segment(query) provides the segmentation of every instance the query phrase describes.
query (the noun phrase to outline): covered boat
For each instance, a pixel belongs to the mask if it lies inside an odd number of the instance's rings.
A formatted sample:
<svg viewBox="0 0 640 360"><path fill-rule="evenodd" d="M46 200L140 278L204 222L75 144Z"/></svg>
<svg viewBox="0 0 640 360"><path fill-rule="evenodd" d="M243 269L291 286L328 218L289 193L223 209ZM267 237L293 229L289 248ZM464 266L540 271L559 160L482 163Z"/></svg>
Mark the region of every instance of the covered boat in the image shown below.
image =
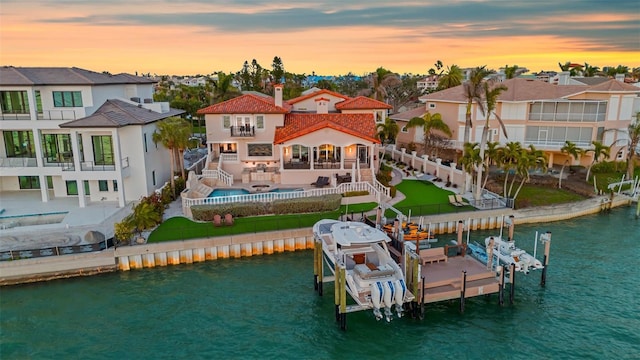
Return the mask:
<svg viewBox="0 0 640 360"><path fill-rule="evenodd" d="M383 317L382 308L388 322L392 319L392 306L399 317L402 317L403 304L414 299L413 295L408 291L402 270L390 255L387 245L391 240L385 232L360 222L345 222L328 219L318 221L313 227L313 233L316 241L321 242L324 261L335 277L336 266L344 267L346 274L346 291L353 299L357 305L351 307L350 311L373 309L374 314L378 320Z"/></svg>

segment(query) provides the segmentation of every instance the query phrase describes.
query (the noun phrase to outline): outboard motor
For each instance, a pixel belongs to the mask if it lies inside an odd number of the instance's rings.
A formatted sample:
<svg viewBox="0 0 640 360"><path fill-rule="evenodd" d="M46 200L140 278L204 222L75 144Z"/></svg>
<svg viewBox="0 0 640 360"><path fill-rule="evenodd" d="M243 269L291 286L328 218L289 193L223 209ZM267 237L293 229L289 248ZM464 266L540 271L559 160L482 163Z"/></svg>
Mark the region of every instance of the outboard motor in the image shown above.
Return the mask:
<svg viewBox="0 0 640 360"><path fill-rule="evenodd" d="M385 314L387 322L390 322L392 318L391 308L395 301L395 287L393 281L385 281L384 284L384 296L383 296L385 308Z"/></svg>
<svg viewBox="0 0 640 360"><path fill-rule="evenodd" d="M371 283L371 298L373 306L373 312L376 320L380 320L383 316L380 310L380 307L383 302L384 290L383 284L379 282Z"/></svg>

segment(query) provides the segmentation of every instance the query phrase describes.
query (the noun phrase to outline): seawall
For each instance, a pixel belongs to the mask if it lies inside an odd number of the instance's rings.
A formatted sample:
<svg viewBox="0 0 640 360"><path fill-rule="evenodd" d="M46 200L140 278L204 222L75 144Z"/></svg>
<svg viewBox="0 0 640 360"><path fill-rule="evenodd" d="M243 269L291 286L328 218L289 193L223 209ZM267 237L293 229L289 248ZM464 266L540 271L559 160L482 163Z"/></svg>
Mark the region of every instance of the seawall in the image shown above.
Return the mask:
<svg viewBox="0 0 640 360"><path fill-rule="evenodd" d="M125 271L162 266L186 264L223 259L267 255L286 252L299 251L313 248L313 236L311 228L289 230L167 242L122 247L94 253L57 256L0 262L0 285L8 285L95 274L120 270ZM514 215L517 224L556 221L601 212L607 199L603 197L570 204L514 211L509 209L447 214L424 217L424 227L431 225L431 229L435 234L455 233L458 221L468 223L471 230L500 228L503 216ZM612 207L622 206L631 203L627 197L617 197L611 203ZM417 222L415 216L412 221Z"/></svg>

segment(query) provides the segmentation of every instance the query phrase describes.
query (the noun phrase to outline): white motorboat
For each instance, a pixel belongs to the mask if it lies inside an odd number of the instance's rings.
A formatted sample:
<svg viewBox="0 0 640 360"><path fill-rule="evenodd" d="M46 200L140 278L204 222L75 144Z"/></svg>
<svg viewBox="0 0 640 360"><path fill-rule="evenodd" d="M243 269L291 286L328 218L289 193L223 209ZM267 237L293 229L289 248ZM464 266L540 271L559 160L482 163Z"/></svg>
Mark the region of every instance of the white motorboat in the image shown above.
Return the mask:
<svg viewBox="0 0 640 360"><path fill-rule="evenodd" d="M379 321L383 316L381 309L384 308L384 315L389 322L392 317L392 305L399 318L402 316L403 304L414 299L413 295L408 291L402 270L390 255L387 244L391 239L382 231L360 222L344 222L328 219L318 221L313 227L313 233L316 241L321 241L324 261L335 275L336 264L345 267L346 291L353 299L357 305L355 310L373 309L374 314Z"/></svg>
<svg viewBox="0 0 640 360"><path fill-rule="evenodd" d="M493 239L493 256L497 256L500 264L505 265L515 264L515 270L526 274L531 270L536 270L541 269L544 267L540 261L515 245L515 241L503 240L501 236L494 236L485 238L485 245L488 250L491 239Z"/></svg>

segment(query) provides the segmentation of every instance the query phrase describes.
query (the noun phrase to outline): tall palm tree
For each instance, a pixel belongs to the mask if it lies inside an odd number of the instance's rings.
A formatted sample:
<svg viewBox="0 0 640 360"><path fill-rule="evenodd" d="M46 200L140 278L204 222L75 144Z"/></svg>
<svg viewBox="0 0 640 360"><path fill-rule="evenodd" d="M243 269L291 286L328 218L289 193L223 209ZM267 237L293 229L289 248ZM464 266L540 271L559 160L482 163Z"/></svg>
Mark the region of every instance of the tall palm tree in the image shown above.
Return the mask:
<svg viewBox="0 0 640 360"><path fill-rule="evenodd" d="M427 149L432 142L431 141L433 135L433 131L439 131L445 134L450 137L452 136L451 130L447 124L443 121L440 113L436 113L432 114L428 112L421 117L415 117L410 120L407 125L407 128L422 127L424 132L423 138L425 151L426 153Z"/></svg>
<svg viewBox="0 0 640 360"><path fill-rule="evenodd" d="M398 125L395 121L388 117L385 120L385 122L377 125L377 131L378 129L377 135L383 145L394 143L397 136L400 130Z"/></svg>
<svg viewBox="0 0 640 360"><path fill-rule="evenodd" d="M190 129L189 123L185 120L178 117L169 117L157 123L156 131L152 134L152 139L156 144L160 143L169 151L170 159L170 170L171 168L170 182L173 190L175 187L175 183L174 176L176 163L183 164L178 158L177 150L187 142L191 131L187 131L184 129ZM183 139L186 137L187 140Z"/></svg>
<svg viewBox="0 0 640 360"><path fill-rule="evenodd" d="M540 169L546 172L548 161L543 151L537 149L532 145L530 145L528 150L523 151L518 163L517 172L521 177L520 183L513 197L514 202L523 186L526 181L529 181L530 177L530 171L532 170ZM511 195L513 184L513 182L509 190L509 195Z"/></svg>
<svg viewBox="0 0 640 360"><path fill-rule="evenodd" d="M465 97L467 101L466 108L466 118L463 142L470 142L470 130L472 126L471 112L473 103L477 103L481 111L484 112L484 105L482 101L482 82L485 77L493 72L485 68L487 66L480 66L473 69L470 73L469 79L464 82L463 86Z"/></svg>
<svg viewBox="0 0 640 360"><path fill-rule="evenodd" d="M476 170L482 165L482 160L479 155L479 143L468 143L464 143L463 148L464 148L463 155L459 160L462 167L467 174L471 175L472 180ZM465 191L469 188L465 184ZM465 179L466 182L466 176Z"/></svg>
<svg viewBox="0 0 640 360"><path fill-rule="evenodd" d="M489 173L490 167L492 163L500 163L501 160L499 155L500 151L500 146L499 142L488 142L485 151L485 157L483 166L485 170L484 178L482 187L485 188L489 177Z"/></svg>
<svg viewBox="0 0 640 360"><path fill-rule="evenodd" d="M392 83L394 84L400 81L395 73L380 66L375 72L371 73L370 78L371 92L370 96L374 99L384 102L387 96L387 86Z"/></svg>
<svg viewBox="0 0 640 360"><path fill-rule="evenodd" d="M188 147L190 142L189 139L192 133L192 128L190 124L186 121L184 119L180 119L180 121L176 120L176 132L175 137L176 139L175 144L178 151L178 164L181 170L181 175L183 179L186 179L185 173L184 158L184 152Z"/></svg>
<svg viewBox="0 0 640 360"><path fill-rule="evenodd" d="M608 158L610 155L610 147L605 145L598 141L592 141L593 149L586 149L584 153L593 152L593 159L587 170L585 181L588 181L590 173L592 166L599 162L601 157L604 158Z"/></svg>
<svg viewBox="0 0 640 360"><path fill-rule="evenodd" d="M446 89L461 85L464 76L463 75L462 70L459 66L454 64L449 67L447 67L447 71L440 78L438 82L438 89L443 90L441 89Z"/></svg>
<svg viewBox="0 0 640 360"><path fill-rule="evenodd" d="M521 156L522 150L521 144L518 142L510 142L500 149L500 160L505 177L503 187L503 193L505 197L508 197L507 186L510 172L516 170L517 162Z"/></svg>
<svg viewBox="0 0 640 360"><path fill-rule="evenodd" d="M488 82L484 82L483 85L485 105L486 103L485 113L486 117L480 141L480 154L481 159L484 159L486 147L487 146L489 131L489 122L491 115L494 115L498 121L504 133L505 137L507 137L506 129L501 119L495 112L497 105L497 101L500 94L508 88L501 84L493 85ZM477 175L476 188L475 190L474 197L477 201L480 199L482 190L482 168L479 167Z"/></svg>
<svg viewBox="0 0 640 360"><path fill-rule="evenodd" d="M222 72L217 73L218 79L212 82L212 94L210 103L213 104L222 102L241 95L241 93L232 85L233 79L233 75L230 74L228 75Z"/></svg>
<svg viewBox="0 0 640 360"><path fill-rule="evenodd" d="M560 172L559 183L559 188L561 188L562 179L565 166L571 159L575 162L583 152L582 148L577 147L576 144L570 141L566 141L561 149L561 153L569 155L569 158L564 162ZM571 170L571 164L570 167Z"/></svg>
<svg viewBox="0 0 640 360"><path fill-rule="evenodd" d="M633 179L634 171L634 157L636 154L640 155L640 111L635 114L636 120L630 124L626 130L613 129L605 130L605 132L613 131L625 133L625 138L615 141L612 145L617 145L621 144L627 148L627 164L626 179Z"/></svg>

